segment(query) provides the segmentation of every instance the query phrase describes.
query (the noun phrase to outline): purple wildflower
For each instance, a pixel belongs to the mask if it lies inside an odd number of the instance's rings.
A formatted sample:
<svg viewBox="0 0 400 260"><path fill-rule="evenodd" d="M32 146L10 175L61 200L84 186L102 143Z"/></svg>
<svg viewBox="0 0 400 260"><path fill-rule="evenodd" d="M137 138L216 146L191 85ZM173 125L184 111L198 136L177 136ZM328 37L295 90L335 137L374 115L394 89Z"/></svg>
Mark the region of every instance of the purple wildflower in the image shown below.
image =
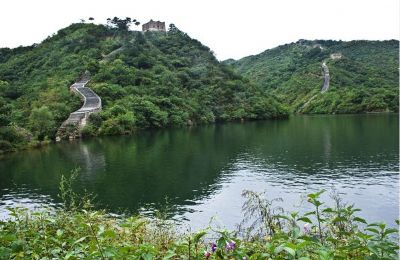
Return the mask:
<svg viewBox="0 0 400 260"><path fill-rule="evenodd" d="M247 260L247 257L245 256L241 259L243 260Z"/></svg>
<svg viewBox="0 0 400 260"><path fill-rule="evenodd" d="M218 246L214 243L212 243L211 246L211 251L214 252L216 251L217 247Z"/></svg>
<svg viewBox="0 0 400 260"><path fill-rule="evenodd" d="M230 241L229 244L227 241L226 246L225 248L228 250L232 250L235 249L236 243L234 241Z"/></svg>
<svg viewBox="0 0 400 260"><path fill-rule="evenodd" d="M207 251L206 250L204 254L206 259L210 259L209 258L211 254L211 253Z"/></svg>

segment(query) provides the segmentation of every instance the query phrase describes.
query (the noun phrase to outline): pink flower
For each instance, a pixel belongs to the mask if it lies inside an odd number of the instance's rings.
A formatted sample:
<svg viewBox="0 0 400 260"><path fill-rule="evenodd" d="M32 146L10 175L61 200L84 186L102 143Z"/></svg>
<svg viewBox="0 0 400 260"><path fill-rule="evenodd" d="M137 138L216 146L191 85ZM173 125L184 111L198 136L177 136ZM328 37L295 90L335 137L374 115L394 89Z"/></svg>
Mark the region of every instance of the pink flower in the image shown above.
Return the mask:
<svg viewBox="0 0 400 260"><path fill-rule="evenodd" d="M210 259L209 258L211 254L211 253L207 251L206 250L204 254L206 259Z"/></svg>
<svg viewBox="0 0 400 260"><path fill-rule="evenodd" d="M304 233L307 233L305 234L310 233L311 229L309 224L307 223L305 224L304 225Z"/></svg>

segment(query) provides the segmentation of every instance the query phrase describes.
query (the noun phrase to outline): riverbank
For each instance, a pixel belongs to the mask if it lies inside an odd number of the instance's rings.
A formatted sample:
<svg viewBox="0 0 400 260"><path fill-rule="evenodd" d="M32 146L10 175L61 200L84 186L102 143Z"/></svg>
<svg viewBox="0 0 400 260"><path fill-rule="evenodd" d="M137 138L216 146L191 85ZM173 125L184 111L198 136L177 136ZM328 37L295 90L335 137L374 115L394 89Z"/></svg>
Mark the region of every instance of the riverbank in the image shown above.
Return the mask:
<svg viewBox="0 0 400 260"><path fill-rule="evenodd" d="M262 194L249 191L245 191L246 202L243 207L245 218L238 230L222 230L209 226L197 232L182 232L175 223L168 221L160 211L158 217L153 219L136 216L123 218L108 215L105 211L95 211L91 209L89 201L84 199L77 203L77 195L68 190L68 182L64 182L65 186L61 185L61 196L64 200L64 208L53 212L45 211L33 213L22 209L10 209L12 220L0 222L0 258L39 259L43 258L72 259L92 258L97 259L296 259L331 259L335 258L352 259L376 258L383 259L398 259L399 244L393 236L397 229L388 228L382 223L367 224L365 220L357 216L358 209L342 203L339 198L335 199L336 203L334 207L326 207L319 198L323 191L308 195L308 202L313 206L313 210L303 215L296 213L287 214L275 207Z"/></svg>
<svg viewBox="0 0 400 260"><path fill-rule="evenodd" d="M82 129L80 139L86 139L110 136L126 136L133 135L139 132L152 131L159 131L178 128L183 129L188 129L194 127L200 127L210 125L232 123L242 123L258 121L266 121L285 120L289 119L289 115L286 115L279 118L258 120L256 119L252 120L248 120L240 119L242 120L221 121L197 123L197 124L191 122L191 123L186 126L171 126L162 128L158 127L140 128L135 128L130 131L121 132L113 133L114 134L98 132L91 124L90 125L91 121L89 119L89 124ZM72 138L68 140L59 140L55 137L50 139L46 136L45 140L40 141L32 138L32 134L26 130L18 127L18 131L13 135L17 136L20 141L15 147L9 142L5 140L0 140L0 155L9 153L13 153L25 150L41 148L50 144L54 144L63 141L66 142L74 141L80 138ZM0 135L1 138L1 132Z"/></svg>
<svg viewBox="0 0 400 260"><path fill-rule="evenodd" d="M1 142L0 145L0 159L2 155L10 153L14 153L22 151L31 149L35 149L42 148L55 143L55 141L49 140L47 139L42 141L34 140L28 142L18 146L19 147L12 147L8 144L4 142Z"/></svg>
<svg viewBox="0 0 400 260"><path fill-rule="evenodd" d="M286 117L278 118L274 119L258 120L241 120L221 122L207 123L188 125L187 127L177 126L173 126L165 128L155 128L137 129L129 133L119 133L111 135L107 134L99 135L92 132L90 128L83 128L82 139L87 139L100 137L111 136L116 136L133 135L139 132L152 131L159 131L177 128L185 129L184 128L200 127L208 125L220 124L239 123L248 123L257 121L288 120L294 116L349 116L368 115L372 115L399 114L394 112L386 111L378 111L376 112L370 112L351 114L291 114ZM4 143L0 143L0 156L8 153L14 153L20 151L32 149L42 148L48 145L57 143L55 139L47 139L42 141L35 140L27 141L22 143L16 147L12 147L11 144ZM74 140L70 140L65 142L76 141Z"/></svg>

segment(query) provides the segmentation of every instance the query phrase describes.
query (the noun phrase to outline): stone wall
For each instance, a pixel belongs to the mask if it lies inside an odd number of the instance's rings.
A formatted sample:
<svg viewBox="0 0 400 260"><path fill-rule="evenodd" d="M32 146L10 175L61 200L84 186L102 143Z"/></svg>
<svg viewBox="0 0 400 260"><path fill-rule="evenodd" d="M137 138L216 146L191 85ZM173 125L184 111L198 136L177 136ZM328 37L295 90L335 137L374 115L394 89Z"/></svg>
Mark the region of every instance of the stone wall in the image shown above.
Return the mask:
<svg viewBox="0 0 400 260"><path fill-rule="evenodd" d="M147 31L160 31L165 32L166 30L165 26L165 22L156 21L150 20L149 22L142 25L142 31L146 32Z"/></svg>

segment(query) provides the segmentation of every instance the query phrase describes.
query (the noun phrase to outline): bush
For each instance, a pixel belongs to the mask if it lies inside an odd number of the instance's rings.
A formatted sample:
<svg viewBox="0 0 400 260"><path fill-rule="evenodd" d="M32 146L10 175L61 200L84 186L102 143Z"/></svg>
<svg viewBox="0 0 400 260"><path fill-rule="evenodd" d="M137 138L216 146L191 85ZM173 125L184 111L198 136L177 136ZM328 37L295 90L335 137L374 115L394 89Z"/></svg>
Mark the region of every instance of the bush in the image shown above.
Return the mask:
<svg viewBox="0 0 400 260"><path fill-rule="evenodd" d="M5 152L12 151L13 149L13 148L12 144L8 141L4 140L0 140L0 154L1 152Z"/></svg>
<svg viewBox="0 0 400 260"><path fill-rule="evenodd" d="M89 124L86 124L84 128L81 131L82 138L83 137L88 137L95 136L97 135L97 131L96 127L92 124L88 123Z"/></svg>
<svg viewBox="0 0 400 260"><path fill-rule="evenodd" d="M278 201L267 200L262 194L249 191L242 193L246 200L244 207L245 218L239 231L220 230L209 227L194 233L180 232L176 225L164 218L164 213L153 219L139 217L119 217L111 216L102 211L94 211L86 196L82 199L70 189L77 174L73 174L71 179L62 178L60 189L60 196L64 202L64 208L52 213L48 211L30 213L25 209L9 209L12 220L0 222L0 259L23 258L35 259L39 258L108 259L398 259L399 242L391 235L398 232L382 223L368 223L363 219L355 215L359 210L351 206L343 204L339 198L335 197L335 207L325 207L319 198L322 191L308 195L308 201L315 209L305 214L294 213L287 214L274 206Z"/></svg>
<svg viewBox="0 0 400 260"><path fill-rule="evenodd" d="M52 136L52 132L55 130L54 127L55 123L53 114L47 106L42 106L39 108L34 108L31 113L29 120L30 121L31 129L35 132L37 136L39 141L43 141L46 136Z"/></svg>

